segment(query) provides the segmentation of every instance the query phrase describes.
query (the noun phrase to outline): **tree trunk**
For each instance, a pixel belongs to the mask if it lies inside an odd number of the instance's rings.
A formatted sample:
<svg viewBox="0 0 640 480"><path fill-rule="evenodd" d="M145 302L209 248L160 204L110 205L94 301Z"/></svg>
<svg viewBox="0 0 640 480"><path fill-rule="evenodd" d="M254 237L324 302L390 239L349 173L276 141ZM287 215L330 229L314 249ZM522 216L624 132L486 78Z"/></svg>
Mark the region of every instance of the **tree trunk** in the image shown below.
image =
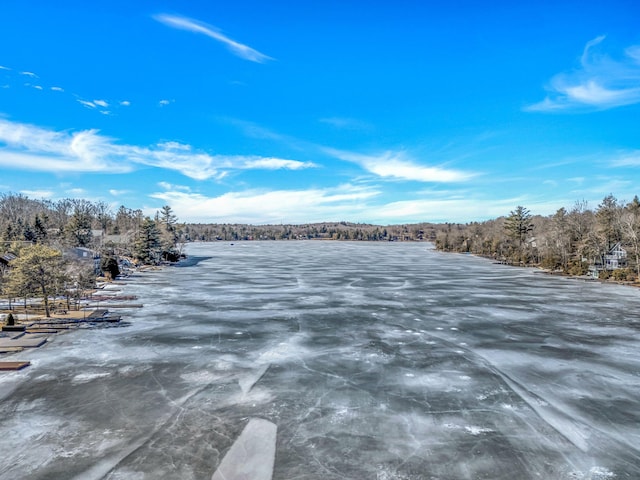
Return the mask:
<svg viewBox="0 0 640 480"><path fill-rule="evenodd" d="M47 291L44 285L42 285L43 303L44 303L45 313L46 318L50 318L51 314L50 315L49 302Z"/></svg>

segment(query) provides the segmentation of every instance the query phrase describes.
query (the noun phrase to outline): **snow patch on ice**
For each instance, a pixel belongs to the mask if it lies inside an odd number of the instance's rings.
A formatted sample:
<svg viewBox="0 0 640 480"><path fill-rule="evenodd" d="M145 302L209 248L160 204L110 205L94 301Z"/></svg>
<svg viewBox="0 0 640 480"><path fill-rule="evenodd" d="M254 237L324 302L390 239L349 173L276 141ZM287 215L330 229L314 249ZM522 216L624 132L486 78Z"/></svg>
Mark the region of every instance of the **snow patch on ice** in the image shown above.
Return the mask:
<svg viewBox="0 0 640 480"><path fill-rule="evenodd" d="M472 435L476 436L479 435L493 432L493 430L489 428L485 428L476 426L465 426L465 430Z"/></svg>
<svg viewBox="0 0 640 480"><path fill-rule="evenodd" d="M86 373L81 373L74 376L71 381L71 385L76 385L86 383L96 379L101 378L107 377L112 374L108 372L88 372Z"/></svg>
<svg viewBox="0 0 640 480"><path fill-rule="evenodd" d="M569 472L569 476L574 479L579 480L606 480L616 478L616 474L603 467L597 466L593 466L588 472L578 471L573 471Z"/></svg>
<svg viewBox="0 0 640 480"><path fill-rule="evenodd" d="M127 365L118 369L117 372L120 375L126 377L134 377L139 375L151 369L150 365Z"/></svg>

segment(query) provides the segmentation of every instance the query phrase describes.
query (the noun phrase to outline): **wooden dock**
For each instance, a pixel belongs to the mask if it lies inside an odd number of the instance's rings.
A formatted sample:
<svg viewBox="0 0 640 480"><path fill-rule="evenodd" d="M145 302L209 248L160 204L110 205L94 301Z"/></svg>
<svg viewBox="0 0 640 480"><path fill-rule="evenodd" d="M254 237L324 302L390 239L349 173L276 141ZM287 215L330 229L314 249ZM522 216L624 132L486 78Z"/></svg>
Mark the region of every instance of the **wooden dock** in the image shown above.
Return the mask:
<svg viewBox="0 0 640 480"><path fill-rule="evenodd" d="M20 370L30 365L30 361L0 361L0 371L13 371Z"/></svg>

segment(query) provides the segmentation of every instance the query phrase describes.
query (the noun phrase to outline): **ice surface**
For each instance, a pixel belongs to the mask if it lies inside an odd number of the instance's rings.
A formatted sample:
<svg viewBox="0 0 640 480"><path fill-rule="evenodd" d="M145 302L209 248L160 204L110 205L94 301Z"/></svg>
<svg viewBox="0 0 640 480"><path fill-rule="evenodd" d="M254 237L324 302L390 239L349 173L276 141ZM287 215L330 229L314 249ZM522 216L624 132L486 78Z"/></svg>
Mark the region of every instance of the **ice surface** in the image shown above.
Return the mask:
<svg viewBox="0 0 640 480"><path fill-rule="evenodd" d="M125 295L136 295L145 308L118 311L126 320L124 327L76 331L57 336L45 345L5 358L31 361L31 368L0 374L0 479L211 479L253 418L262 419L277 428L273 479L568 479L640 479L640 290L543 275L534 270L511 268L473 257L436 253L423 243L307 242L196 243L188 246L194 260L188 266L141 273L119 287Z"/></svg>

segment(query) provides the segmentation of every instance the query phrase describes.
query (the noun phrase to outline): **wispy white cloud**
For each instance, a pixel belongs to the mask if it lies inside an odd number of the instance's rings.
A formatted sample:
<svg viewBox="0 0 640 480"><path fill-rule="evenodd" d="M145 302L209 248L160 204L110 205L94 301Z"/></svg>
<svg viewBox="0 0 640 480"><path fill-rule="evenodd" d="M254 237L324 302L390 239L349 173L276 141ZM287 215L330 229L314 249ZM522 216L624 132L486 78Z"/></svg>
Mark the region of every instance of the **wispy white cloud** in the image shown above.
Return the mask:
<svg viewBox="0 0 640 480"><path fill-rule="evenodd" d="M163 99L158 102L159 106L163 107L168 105L174 102L174 100Z"/></svg>
<svg viewBox="0 0 640 480"><path fill-rule="evenodd" d="M161 188L165 190L176 190L184 192L190 192L191 188L188 186L171 184L171 183L163 181L157 183L157 185Z"/></svg>
<svg viewBox="0 0 640 480"><path fill-rule="evenodd" d="M80 99L77 99L77 102L88 108L96 109L94 108L98 107L93 102Z"/></svg>
<svg viewBox="0 0 640 480"><path fill-rule="evenodd" d="M42 171L49 171L53 173L72 172L108 172L119 173L131 171L132 167L113 155L111 139L98 135L97 131L90 130L73 133L52 131L31 125L12 122L0 118L0 145L4 144L4 148L0 152L0 166L27 170Z"/></svg>
<svg viewBox="0 0 640 480"><path fill-rule="evenodd" d="M545 112L593 109L606 109L640 103L640 46L634 45L627 48L621 59L614 59L607 55L599 52L598 48L606 38L600 35L586 44L580 60L580 67L571 72L558 74L551 79L547 88L549 95L541 102L525 107L525 111L538 112Z"/></svg>
<svg viewBox="0 0 640 480"><path fill-rule="evenodd" d="M318 167L312 162L305 162L275 158L254 157L245 158L243 168L250 169L256 169L277 170L282 169L295 170Z"/></svg>
<svg viewBox="0 0 640 480"><path fill-rule="evenodd" d="M115 189L111 189L108 191L110 195L117 197L119 197L127 194L131 192L128 190L121 190Z"/></svg>
<svg viewBox="0 0 640 480"><path fill-rule="evenodd" d="M312 164L293 160L236 155L212 155L201 152L195 152L181 144L174 145L165 143L152 148L134 147L128 147L121 153L136 163L178 171L191 178L198 180L215 179L220 180L226 176L232 171L254 169L291 169L310 168Z"/></svg>
<svg viewBox="0 0 640 480"><path fill-rule="evenodd" d="M633 150L619 153L616 157L611 160L611 165L614 167L640 167L640 150Z"/></svg>
<svg viewBox="0 0 640 480"><path fill-rule="evenodd" d="M292 223L296 224L347 219L378 224L428 222L464 222L494 218L507 214L517 205L526 204L534 213L549 214L559 207L554 203L537 202L530 198L510 197L497 199L480 196L443 195L432 198L384 202L382 189L351 184L346 184L335 187L288 190L252 190L229 192L216 196L210 196L200 193L189 193L173 190L154 193L149 196L170 205L178 217L187 222L215 222L219 223L236 222L254 224L279 223Z"/></svg>
<svg viewBox="0 0 640 480"><path fill-rule="evenodd" d="M221 179L231 172L252 169L287 169L294 170L314 167L313 163L294 160L269 157L234 155L212 155L205 152L195 151L188 145L175 142L166 142L151 146L143 146L120 144L113 139L102 135L96 130L88 130L72 133L54 131L31 125L14 122L0 118L0 146L4 146L0 151L0 166L27 170L59 172L93 172L116 173L130 172L142 165L174 171L196 180Z"/></svg>
<svg viewBox="0 0 640 480"><path fill-rule="evenodd" d="M447 222L467 222L473 220L481 220L498 217L506 214L517 205L521 203L520 199L512 198L500 199L478 198L468 198L453 198L406 200L388 203L377 207L376 213L380 221L392 221L399 218L412 221Z"/></svg>
<svg viewBox="0 0 640 480"><path fill-rule="evenodd" d="M157 21L173 28L185 30L205 35L223 44L235 55L246 60L258 63L264 63L272 58L248 46L235 41L223 34L216 28L199 21L185 17L165 14L159 14L152 17Z"/></svg>
<svg viewBox="0 0 640 480"><path fill-rule="evenodd" d="M339 150L331 148L324 148L325 152L342 160L356 163L369 172L381 177L386 178L417 181L422 182L460 182L468 180L477 175L476 173L438 167L421 165L408 158L404 152L394 152L390 151L375 155L369 155Z"/></svg>
<svg viewBox="0 0 640 480"><path fill-rule="evenodd" d="M630 200L633 196L637 194L636 182L628 178L599 175L589 179L593 181L578 184L575 188L568 193L575 199L586 199L590 203L597 204L606 196L614 192L617 198ZM570 205L570 203L565 202L564 206Z"/></svg>
<svg viewBox="0 0 640 480"><path fill-rule="evenodd" d="M54 197L55 193L53 191L49 190L22 190L19 192L29 197L39 199L48 199Z"/></svg>
<svg viewBox="0 0 640 480"><path fill-rule="evenodd" d="M67 194L75 197L79 197L86 196L87 194L87 190L82 188L72 188L67 190L66 191Z"/></svg>
<svg viewBox="0 0 640 480"><path fill-rule="evenodd" d="M261 139L278 141L286 144L290 146L295 146L299 147L305 143L294 138L274 131L252 122L247 121L235 118L228 118L228 117L221 120L235 127L239 128L247 137Z"/></svg>
<svg viewBox="0 0 640 480"><path fill-rule="evenodd" d="M131 104L128 100L120 101L113 101L105 99L100 99L88 100L74 93L70 92L67 98L72 98L86 108L92 109L104 115L111 115L114 108L130 106ZM58 85L54 85L50 86L46 85L36 84L30 82L20 83L24 86L42 91L44 90L61 93L65 92L64 88ZM29 71L23 71L21 72L16 72L20 75L36 79L41 78L36 74ZM4 70L8 71L13 69L8 67L0 66L0 70ZM0 86L0 88L10 88L11 84L5 84L7 85ZM15 76L12 76L13 80L15 81Z"/></svg>
<svg viewBox="0 0 640 480"><path fill-rule="evenodd" d="M380 193L375 189L351 185L341 185L343 186L319 189L283 190L266 191L252 190L237 192L229 192L215 197L211 197L198 193L188 193L177 191L169 191L154 193L149 196L171 205L176 214L185 221L217 222L234 221L250 223L296 223L320 221L326 221L337 218L351 218L354 214L363 216L368 206L366 202Z"/></svg>
<svg viewBox="0 0 640 480"><path fill-rule="evenodd" d="M249 137L276 141L284 144L291 148L307 152L313 151L359 165L366 171L379 177L394 180L407 180L438 183L449 182L461 182L469 180L479 175L480 173L447 168L439 166L430 166L421 164L404 151L388 151L380 153L370 154L342 150L302 140L281 134L252 123L236 119L225 119L232 124L242 129L243 133ZM442 157L442 151L437 154Z"/></svg>
<svg viewBox="0 0 640 480"><path fill-rule="evenodd" d="M319 119L319 122L330 125L338 129L349 130L369 131L373 129L372 125L368 123L361 120L351 118L343 117L328 117Z"/></svg>
<svg viewBox="0 0 640 480"><path fill-rule="evenodd" d="M103 99L87 100L80 98L76 97L76 101L85 107L96 111L104 115L111 115L112 111L108 108L113 104L108 101ZM123 103L114 104L116 108Z"/></svg>
<svg viewBox="0 0 640 480"><path fill-rule="evenodd" d="M178 142L172 141L166 141L168 142L164 142L158 143L158 147L168 150L181 151L187 152L192 150L192 147L190 145Z"/></svg>

